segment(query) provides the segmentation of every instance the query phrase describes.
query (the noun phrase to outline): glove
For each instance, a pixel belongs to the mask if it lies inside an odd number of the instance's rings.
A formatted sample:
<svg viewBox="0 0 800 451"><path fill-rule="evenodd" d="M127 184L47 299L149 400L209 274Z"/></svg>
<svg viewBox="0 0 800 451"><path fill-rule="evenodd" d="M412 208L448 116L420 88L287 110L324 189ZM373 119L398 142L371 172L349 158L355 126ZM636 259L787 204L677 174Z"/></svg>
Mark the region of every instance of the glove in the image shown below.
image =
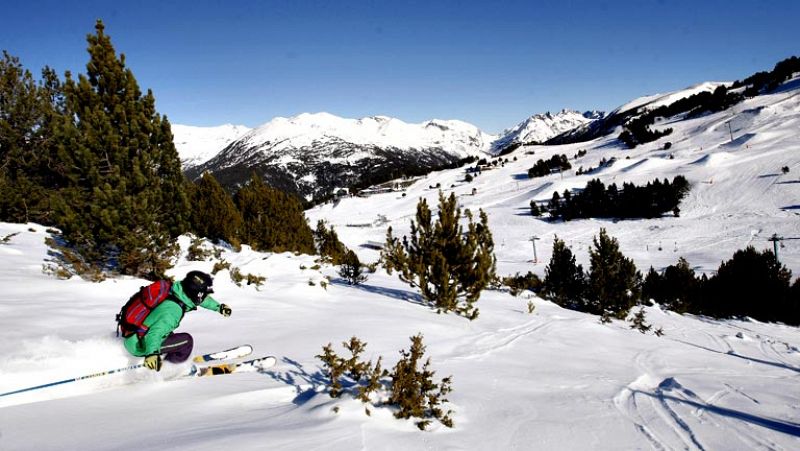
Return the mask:
<svg viewBox="0 0 800 451"><path fill-rule="evenodd" d="M219 308L219 312L225 317L229 317L232 313L232 309L228 306L225 304L221 304Z"/></svg>
<svg viewBox="0 0 800 451"><path fill-rule="evenodd" d="M153 354L145 357L144 362L145 367L152 370L160 371L162 364L161 356L158 354Z"/></svg>

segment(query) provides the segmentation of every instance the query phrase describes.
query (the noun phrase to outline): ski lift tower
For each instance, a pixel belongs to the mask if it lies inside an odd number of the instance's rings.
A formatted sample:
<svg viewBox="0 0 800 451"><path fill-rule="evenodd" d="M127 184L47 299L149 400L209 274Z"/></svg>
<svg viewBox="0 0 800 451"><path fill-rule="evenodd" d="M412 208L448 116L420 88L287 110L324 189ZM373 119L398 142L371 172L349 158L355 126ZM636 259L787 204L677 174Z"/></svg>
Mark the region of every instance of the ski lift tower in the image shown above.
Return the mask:
<svg viewBox="0 0 800 451"><path fill-rule="evenodd" d="M536 237L535 235L530 237L529 241L531 241L533 246L533 250L534 256L533 262L534 264L538 264L538 260L535 242L541 238Z"/></svg>
<svg viewBox="0 0 800 451"><path fill-rule="evenodd" d="M767 240L773 242L774 252L776 260L779 264L778 251L778 247L779 249L778 243L779 241L790 240L795 240L800 239L800 237L786 237L778 236L776 232ZM781 242L780 246L781 248L785 246Z"/></svg>

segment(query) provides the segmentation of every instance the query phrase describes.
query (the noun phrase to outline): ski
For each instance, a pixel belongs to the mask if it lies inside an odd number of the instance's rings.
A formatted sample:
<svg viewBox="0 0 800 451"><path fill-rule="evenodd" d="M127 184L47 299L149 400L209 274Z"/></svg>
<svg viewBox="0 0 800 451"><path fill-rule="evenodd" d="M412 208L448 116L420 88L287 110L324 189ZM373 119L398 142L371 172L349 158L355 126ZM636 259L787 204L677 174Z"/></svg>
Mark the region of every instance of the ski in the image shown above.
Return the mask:
<svg viewBox="0 0 800 451"><path fill-rule="evenodd" d="M194 357L193 361L196 363L202 363L211 361L233 359L244 357L251 354L253 351L252 345L242 345L240 346L225 350L201 355Z"/></svg>
<svg viewBox="0 0 800 451"><path fill-rule="evenodd" d="M193 365L189 375L199 377L218 375L225 374L230 374L245 369L249 369L262 370L273 366L278 362L275 356L265 356L237 363L223 363L205 366L201 366Z"/></svg>

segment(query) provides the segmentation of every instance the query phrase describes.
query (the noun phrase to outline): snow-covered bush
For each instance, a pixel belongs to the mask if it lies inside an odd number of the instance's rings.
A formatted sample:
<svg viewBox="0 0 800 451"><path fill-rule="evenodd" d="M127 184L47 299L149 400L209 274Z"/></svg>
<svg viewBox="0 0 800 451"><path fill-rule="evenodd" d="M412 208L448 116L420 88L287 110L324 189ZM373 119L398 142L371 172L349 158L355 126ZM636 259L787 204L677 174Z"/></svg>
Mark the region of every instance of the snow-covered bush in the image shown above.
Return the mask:
<svg viewBox="0 0 800 451"><path fill-rule="evenodd" d="M366 347L366 343L354 336L348 341L342 342L342 346L350 352L350 357L344 358L337 355L330 343L323 347L323 353L315 357L323 362L323 373L328 381L329 393L330 397L339 398L344 391L345 385L354 396L366 403L370 401L369 395L381 387L380 380L389 373L381 369L380 357L374 366L371 361L364 362L360 361L360 357Z"/></svg>
<svg viewBox="0 0 800 451"><path fill-rule="evenodd" d="M372 361L361 361L360 357L367 345L354 336L349 341L341 343L350 353L350 357L346 358L338 356L330 343L323 347L323 353L316 356L323 364L322 372L327 381L329 395L337 399L346 393L366 404L375 406L386 405L396 408L394 416L399 419L418 418L416 425L424 431L434 418L448 427L453 427L452 410L444 411L443 404L448 402L446 395L452 391L451 385L452 377L447 377L438 382L434 381L435 372L430 369L430 358L421 364L425 351L422 334L411 337L411 347L408 351L400 350L401 357L391 373L381 368L382 356L373 366ZM365 412L369 415L371 410L367 407ZM379 398L373 400L376 394Z"/></svg>
<svg viewBox="0 0 800 451"><path fill-rule="evenodd" d="M419 334L411 338L412 344L410 350L401 350L402 359L398 361L390 375L391 379L391 394L387 403L397 406L399 410L394 415L398 418L422 418L416 423L419 428L424 430L430 423L430 418L437 419L447 427L452 427L453 423L451 418L452 410L444 411L441 405L448 402L446 395L452 391L451 384L452 380L451 376L442 379L439 383L435 383L433 379L435 372L430 369L430 362L429 358L420 366L425 350L422 340L423 336Z"/></svg>
<svg viewBox="0 0 800 451"><path fill-rule="evenodd" d="M638 308L640 309L629 319L631 329L636 329L643 334L649 331L652 327L652 325L648 324L646 320L646 315L643 307Z"/></svg>
<svg viewBox="0 0 800 451"><path fill-rule="evenodd" d="M357 256L352 250L348 250L344 257L339 270L339 275L351 285L358 285L367 280L367 276L364 272L364 268Z"/></svg>
<svg viewBox="0 0 800 451"><path fill-rule="evenodd" d="M205 261L213 255L213 250L208 249L204 248L202 239L198 237L193 237L187 250L187 254L186 259L190 261Z"/></svg>
<svg viewBox="0 0 800 451"><path fill-rule="evenodd" d="M393 236L391 227L387 232L386 243L381 254L381 260L389 275L394 270L398 271L400 279L412 286L419 288L424 299L441 312L454 311L470 319L478 318L478 309L474 306L483 291L495 277L496 261L492 236L488 226L488 216L480 210L480 222L475 222L469 209L464 212L467 222L467 231L460 224L462 213L453 194L446 198L440 191L439 198L438 218L434 223L426 201L423 197L417 205L416 222L412 220L410 237L403 236L402 241Z"/></svg>
<svg viewBox="0 0 800 451"><path fill-rule="evenodd" d="M517 296L526 290L537 292L542 288L542 282L538 276L529 271L524 276L517 273L513 276L503 277L502 284L508 287L512 296Z"/></svg>

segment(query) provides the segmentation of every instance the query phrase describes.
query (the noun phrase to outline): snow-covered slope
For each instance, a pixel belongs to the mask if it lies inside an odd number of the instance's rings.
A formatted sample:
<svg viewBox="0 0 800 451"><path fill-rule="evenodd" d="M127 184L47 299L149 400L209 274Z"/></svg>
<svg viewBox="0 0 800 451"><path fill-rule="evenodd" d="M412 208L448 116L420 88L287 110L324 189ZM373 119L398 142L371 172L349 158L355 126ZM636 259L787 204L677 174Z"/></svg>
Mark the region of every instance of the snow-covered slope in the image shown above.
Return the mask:
<svg viewBox="0 0 800 451"><path fill-rule="evenodd" d="M180 329L194 334L197 353L245 343L278 356L279 364L270 370L200 379L180 379L187 366L167 364L161 373L137 370L0 398L0 449L25 450L187 449L285 450L534 449L584 450L653 449L800 449L800 395L796 389L800 366L800 335L797 328L751 321L721 321L647 308L648 321L666 333L661 338L631 330L625 322L601 325L597 317L564 309L532 296L515 298L502 291L485 291L477 305L482 312L476 322L437 313L421 305L417 291L379 269L361 288L343 284L331 266L316 267L313 257L252 252L246 245L240 253L225 251L221 257L243 272L267 277L264 287L236 286L225 269L216 275L215 297L234 308L230 319L204 310L187 314ZM700 272L709 272L745 245L771 249L770 236L800 237L800 139L800 79L795 78L772 94L749 99L730 110L682 121L667 121L655 127L673 127L674 134L628 151L611 136L568 146L525 146L508 161L466 183L463 168L436 172L401 192L345 199L307 211L310 223L325 218L362 261L375 262L377 252L361 245L383 239L389 225L397 236L407 233L420 197L435 207L438 184L456 195L462 207L487 211L501 275L531 271L542 275L555 234L570 244L580 263L587 265L592 238L604 226L641 270L674 264L681 255ZM141 362L128 356L113 333L113 315L143 280L117 278L94 284L73 278L64 282L41 271L53 257L44 244L46 228L31 224L0 224L0 283L0 314L4 333L0 345L0 393ZM340 343L354 335L368 343L364 357L391 367L416 333L422 333L436 378L453 375L449 407L455 411L453 430L433 422L430 432L419 431L411 421L397 420L386 406L371 407L369 416L360 402L350 398L330 399L324 391L320 361L314 357L330 342L342 354ZM592 177L608 183L643 182L682 174L693 184L679 217L626 221L586 220L551 223L529 216L529 201L549 199L553 192L582 187ZM526 171L538 159L564 153L571 157L584 148L587 155L573 161L573 168L595 166L604 157L615 162L592 174L576 176L574 171L528 180ZM780 261L800 276L800 240L785 240L779 251ZM211 270L215 262L189 262L182 258L169 273L179 278L192 269ZM532 235L541 261L533 263ZM665 141L673 142L670 151L661 150Z"/></svg>
<svg viewBox="0 0 800 451"><path fill-rule="evenodd" d="M492 146L499 151L513 144L524 144L543 143L551 138L574 129L595 120L603 117L603 113L594 111L582 113L572 110L565 109L555 114L548 112L541 114L536 114L528 118L514 127L504 131L499 139Z"/></svg>
<svg viewBox="0 0 800 451"><path fill-rule="evenodd" d="M562 144L589 141L611 133L618 133L617 128L632 118L638 116L646 111L653 110L662 106L668 105L680 99L689 97L702 92L713 92L717 87L730 85L730 82L705 82L687 88L662 94L656 94L640 97L624 104L594 121L588 121L558 135L548 140L547 144Z"/></svg>
<svg viewBox="0 0 800 451"><path fill-rule="evenodd" d="M705 82L691 86L687 88L663 94L657 94L640 97L620 106L609 114L609 116L614 114L627 112L638 109L651 110L674 103L676 101L703 92L713 92L718 86L730 86L731 82Z"/></svg>
<svg viewBox="0 0 800 451"><path fill-rule="evenodd" d="M800 158L800 141L796 136L800 123L800 79L794 78L774 94L758 96L738 104L732 109L687 120L665 120L656 124L654 128L673 127L673 134L633 149L627 149L612 135L581 143L553 146L524 146L514 152L515 160L480 175L471 183L464 182L464 170L444 171L432 174L408 188L402 198L396 193L380 194L367 199L349 198L308 211L312 223L321 218L330 220L347 245L356 247L365 241L383 241L386 225L372 229L346 227L347 224L371 223L378 214L387 215L396 234L406 233L418 199L425 196L430 206L437 204L437 184L445 188L445 193L455 192L463 208L483 208L489 213L490 224L502 237L496 246L501 255L499 265L502 273L524 272L532 268L524 262L532 258L531 235L542 238L536 243L541 255L548 255L555 234L574 246L578 259L588 264L587 248L601 226L619 238L622 248L646 271L651 264L657 268L673 264L681 255L705 271L713 271L736 251L750 244L771 249L770 236L800 237ZM692 184L691 192L682 204L680 217L635 221L587 220L553 223L537 220L528 215L529 201L550 199L554 191L581 188L591 179L598 178L606 184L630 182L643 184L656 178L671 178L683 174ZM529 179L526 171L540 159L547 159L556 154L567 154L574 169L546 177ZM779 258L800 276L800 240L785 240ZM579 168L597 167L601 159L615 160L610 166L582 175L574 175ZM574 159L579 150L587 150L586 156ZM670 150L661 150L667 141L672 143ZM785 175L780 168L785 166L791 171Z"/></svg>
<svg viewBox="0 0 800 451"><path fill-rule="evenodd" d="M233 141L251 130L247 126L229 124L213 127L202 127L174 124L171 127L174 137L173 141L179 154L182 166L185 169L204 163L214 156Z"/></svg>

